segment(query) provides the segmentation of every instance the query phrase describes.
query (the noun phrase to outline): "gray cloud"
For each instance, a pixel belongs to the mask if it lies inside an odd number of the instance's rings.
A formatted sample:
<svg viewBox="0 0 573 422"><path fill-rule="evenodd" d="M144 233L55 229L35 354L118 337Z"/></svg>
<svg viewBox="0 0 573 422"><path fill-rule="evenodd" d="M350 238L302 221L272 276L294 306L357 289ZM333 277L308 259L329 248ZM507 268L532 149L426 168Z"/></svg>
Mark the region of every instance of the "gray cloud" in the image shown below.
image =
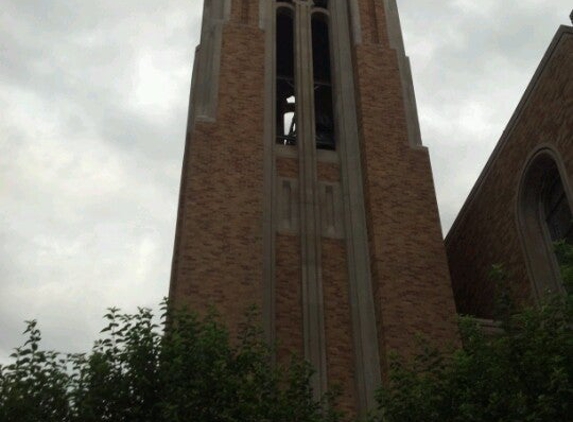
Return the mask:
<svg viewBox="0 0 573 422"><path fill-rule="evenodd" d="M0 273L0 363L5 360L11 348L21 343L20 333L25 319L38 318L44 331L46 347L67 351L86 350L97 335L104 308L115 305L132 310L136 306L153 306L167 294L193 50L198 41L201 1L104 0L80 5L70 0L23 1L5 0L0 18ZM399 4L408 52L412 61L424 142L430 147L444 229L448 228L502 131L558 25L565 22L571 5L564 1L515 0L451 1L401 0Z"/></svg>
<svg viewBox="0 0 573 422"><path fill-rule="evenodd" d="M160 3L148 1L100 2L79 7L72 1L27 2L8 1L0 17L0 144L0 298L0 362L6 359L10 349L21 343L20 333L25 319L38 318L44 330L46 347L69 351L86 350L97 334L105 307L116 305L132 310L136 306L154 306L167 294L180 170L193 49L197 42L201 9L184 1L174 0Z"/></svg>
<svg viewBox="0 0 573 422"><path fill-rule="evenodd" d="M568 23L567 17L571 7L569 2L562 0L547 2L537 0L511 1L486 0L478 2L467 0L451 0L438 3L428 0L404 0L399 3L407 51L411 58L424 144L430 148L438 198L444 231L448 230L502 132L559 25Z"/></svg>

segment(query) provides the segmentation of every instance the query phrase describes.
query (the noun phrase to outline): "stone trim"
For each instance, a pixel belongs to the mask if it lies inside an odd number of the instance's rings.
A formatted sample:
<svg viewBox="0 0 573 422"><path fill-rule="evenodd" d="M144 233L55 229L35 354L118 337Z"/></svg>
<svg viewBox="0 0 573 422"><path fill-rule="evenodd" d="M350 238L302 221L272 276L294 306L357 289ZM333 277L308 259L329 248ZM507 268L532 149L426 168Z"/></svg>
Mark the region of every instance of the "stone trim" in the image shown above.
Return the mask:
<svg viewBox="0 0 573 422"><path fill-rule="evenodd" d="M194 107L193 116L195 121L215 122L218 104L221 60L223 31L223 26L230 19L231 5L230 0L212 0L205 1L202 26L201 41L196 51L196 58L197 66L194 72L193 84L194 90L192 103Z"/></svg>
<svg viewBox="0 0 573 422"><path fill-rule="evenodd" d="M361 42L358 8L355 0L349 5L346 0L330 0L329 5L333 83L336 129L338 142L336 151L317 150L314 141L313 77L310 36L311 15L309 3L295 0L296 16L295 42L297 93L297 107L308 107L297 111L301 119L298 123L299 138L296 147L276 145L274 136L275 104L275 2L260 0L260 27L266 30L266 55L265 174L264 247L265 306L264 313L267 335L271 342L275 342L275 245L276 231L280 229L278 220L276 158L281 157L299 158L299 231L304 262L302 268L305 355L318 372L312 383L316 398L326 391L327 379L323 298L320 249L322 237L346 239L348 259L348 279L355 354L356 382L359 414L365 415L367 411L376 407L375 391L381 383L380 359L372 283L363 188L352 58L352 43ZM342 183L320 183L317 179L317 162L341 163ZM336 217L341 220L333 227L325 227L322 215L328 207L323 207L327 185L332 189ZM353 39L350 32L349 10L354 4Z"/></svg>
<svg viewBox="0 0 573 422"><path fill-rule="evenodd" d="M299 152L300 233L302 265L301 271L302 279L304 342L305 356L317 372L310 381L316 398L322 397L327 391L326 343L324 321L324 303L321 272L321 243L320 206L318 199L318 193L314 115L314 88L311 23L312 15L312 3L304 0L294 0L295 10L295 89L297 101L297 145Z"/></svg>
<svg viewBox="0 0 573 422"><path fill-rule="evenodd" d="M339 163L340 161L338 153L334 151L320 149L318 150L317 151L317 160L318 162L331 163Z"/></svg>
<svg viewBox="0 0 573 422"><path fill-rule="evenodd" d="M268 14L269 4L268 0L259 0L259 20L258 24L260 29L264 30L268 28Z"/></svg>
<svg viewBox="0 0 573 422"><path fill-rule="evenodd" d="M404 105L405 110L409 144L414 147L422 145L421 134L414 87L410 61L409 57L406 55L398 9L396 0L384 0L384 5L386 13L386 21L390 46L396 51L403 93Z"/></svg>
<svg viewBox="0 0 573 422"><path fill-rule="evenodd" d="M296 146L275 144L274 149L277 157L294 158L298 159L298 150Z"/></svg>
<svg viewBox="0 0 573 422"><path fill-rule="evenodd" d="M199 57L199 47L196 47L195 52L195 58L196 58L193 62L189 100L188 116L187 125L187 133L188 137L193 131L195 126L196 100L196 94L195 96L197 82L198 78L198 64L199 60L196 59Z"/></svg>
<svg viewBox="0 0 573 422"><path fill-rule="evenodd" d="M565 166L559 153L551 144L542 144L530 154L520 174L520 184L516 204L516 223L521 241L522 250L524 255L528 273L534 298L538 301L544 297L549 290L555 293L565 293L558 263L553 250L551 239L546 226L540 219L540 198L543 181L536 172L541 172L551 165L555 166L559 174L569 205L570 210L573 210L573 194Z"/></svg>
<svg viewBox="0 0 573 422"><path fill-rule="evenodd" d="M316 158L318 162L331 163L339 163L340 161L338 153L335 151L321 149L316 150ZM277 157L294 158L298 158L299 154L296 146L285 145L275 144L275 153Z"/></svg>
<svg viewBox="0 0 573 422"><path fill-rule="evenodd" d="M381 383L380 357L370 262L361 160L355 87L347 4L346 0L331 0L331 22L335 116L339 155L341 164L341 184L344 212L344 221L348 259L348 280L354 342L356 385L358 401L358 413L364 416L368 411L376 408L375 392Z"/></svg>
<svg viewBox="0 0 573 422"><path fill-rule="evenodd" d="M299 195L298 180L290 178L277 177L277 200L278 218L277 231L282 234L298 235L299 230Z"/></svg>
<svg viewBox="0 0 573 422"><path fill-rule="evenodd" d="M338 239L345 239L345 234L342 212L343 212L341 186L340 183L326 182L319 182L319 197L321 213L321 234L323 238Z"/></svg>
<svg viewBox="0 0 573 422"><path fill-rule="evenodd" d="M348 0L348 10L350 17L350 22L352 31L353 43L354 45L358 45L362 44L362 30L361 25L360 10L358 0Z"/></svg>
<svg viewBox="0 0 573 422"><path fill-rule="evenodd" d="M264 174L265 207L263 213L263 250L264 298L263 315L265 322L266 337L270 344L276 344L276 232L285 230L291 232L296 229L301 238L303 309L303 331L305 355L317 372L311 381L315 397L319 398L327 391L326 357L323 296L320 263L320 206L318 198L318 184L316 178L316 150L314 141L313 78L312 67L301 63L313 63L308 57L311 53L310 47L310 3L295 0L294 7L268 0L259 2L260 9L259 15L264 16L259 25L266 30L265 85ZM305 118L298 122L299 139L296 147L277 145L275 141L275 123L276 105L275 100L276 82L275 78L276 68L275 58L276 54L276 10L280 7L288 7L294 9L295 19L295 54L299 59L295 61L295 68L297 84L297 108L306 104L308 110L299 111ZM279 179L276 173L276 159L280 155L299 159L299 179L296 183L299 198L297 202L299 208L295 227L285 228L280 221L281 204L280 193L277 189ZM306 56L305 62L299 57ZM306 6L309 10L303 11Z"/></svg>

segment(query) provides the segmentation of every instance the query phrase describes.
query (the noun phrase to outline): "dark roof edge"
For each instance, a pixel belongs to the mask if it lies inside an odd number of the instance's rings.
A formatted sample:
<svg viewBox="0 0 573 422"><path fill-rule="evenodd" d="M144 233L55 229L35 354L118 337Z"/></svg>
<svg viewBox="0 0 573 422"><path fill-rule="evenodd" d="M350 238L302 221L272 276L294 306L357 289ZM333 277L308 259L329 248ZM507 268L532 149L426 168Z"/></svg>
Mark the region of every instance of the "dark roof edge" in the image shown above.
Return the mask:
<svg viewBox="0 0 573 422"><path fill-rule="evenodd" d="M543 57L534 75L524 93L517 107L509 121L498 142L481 173L469 194L448 233L445 239L445 244L447 245L459 226L465 218L469 208L475 198L479 193L490 171L493 164L509 139L528 101L536 87L539 80L547 64L550 60L560 42L563 35L568 34L573 35L573 26L561 25L558 29Z"/></svg>

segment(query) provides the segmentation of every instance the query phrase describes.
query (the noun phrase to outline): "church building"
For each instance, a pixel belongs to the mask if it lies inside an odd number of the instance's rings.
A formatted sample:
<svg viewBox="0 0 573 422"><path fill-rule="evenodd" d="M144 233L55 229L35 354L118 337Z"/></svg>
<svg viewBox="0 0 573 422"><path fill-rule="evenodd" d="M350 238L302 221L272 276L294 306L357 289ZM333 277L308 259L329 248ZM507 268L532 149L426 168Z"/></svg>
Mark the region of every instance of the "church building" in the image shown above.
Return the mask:
<svg viewBox="0 0 573 422"><path fill-rule="evenodd" d="M458 312L488 319L494 318L496 285L488 273L494 265L501 265L514 299L521 304L534 304L548 294L564 292L558 261L554 251L554 242L564 240L573 244L573 61L573 27L560 26L495 149L446 238L446 246Z"/></svg>

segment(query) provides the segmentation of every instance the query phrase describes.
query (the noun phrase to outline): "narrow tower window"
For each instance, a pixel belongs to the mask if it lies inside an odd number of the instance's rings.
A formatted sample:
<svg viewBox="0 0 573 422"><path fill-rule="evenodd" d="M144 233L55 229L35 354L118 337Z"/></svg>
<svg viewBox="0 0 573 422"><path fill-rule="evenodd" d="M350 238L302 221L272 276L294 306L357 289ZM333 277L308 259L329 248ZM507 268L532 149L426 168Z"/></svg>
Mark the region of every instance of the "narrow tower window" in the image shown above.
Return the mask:
<svg viewBox="0 0 573 422"><path fill-rule="evenodd" d="M296 122L296 105L294 71L294 22L292 9L288 7L280 7L277 9L276 26L276 140L277 144L288 145L295 145L297 141Z"/></svg>
<svg viewBox="0 0 573 422"><path fill-rule="evenodd" d="M275 98L276 114L276 143L282 145L295 145L300 141L297 129L297 112L306 113L312 110L314 120L309 128L314 127L314 140L308 139L320 149L335 150L334 116L330 42L328 0L308 1L303 8L292 8L292 0L281 0L277 3L276 22L276 94ZM311 103L308 98L296 99L295 69L311 69L311 63L306 63L307 53L311 53L313 74L311 76L315 102ZM311 37L306 37L306 29L301 27L307 21L298 13L311 13ZM303 40L306 45L302 45L295 51L295 39ZM306 132L301 135L305 139L312 134ZM298 114L306 119L311 116Z"/></svg>
<svg viewBox="0 0 573 422"><path fill-rule="evenodd" d="M332 90L330 47L329 27L328 16L324 13L320 11L316 11L312 17L312 39L314 91L314 102L315 124L316 146L320 149L335 150L334 120ZM326 1L314 2L321 7L326 7Z"/></svg>

